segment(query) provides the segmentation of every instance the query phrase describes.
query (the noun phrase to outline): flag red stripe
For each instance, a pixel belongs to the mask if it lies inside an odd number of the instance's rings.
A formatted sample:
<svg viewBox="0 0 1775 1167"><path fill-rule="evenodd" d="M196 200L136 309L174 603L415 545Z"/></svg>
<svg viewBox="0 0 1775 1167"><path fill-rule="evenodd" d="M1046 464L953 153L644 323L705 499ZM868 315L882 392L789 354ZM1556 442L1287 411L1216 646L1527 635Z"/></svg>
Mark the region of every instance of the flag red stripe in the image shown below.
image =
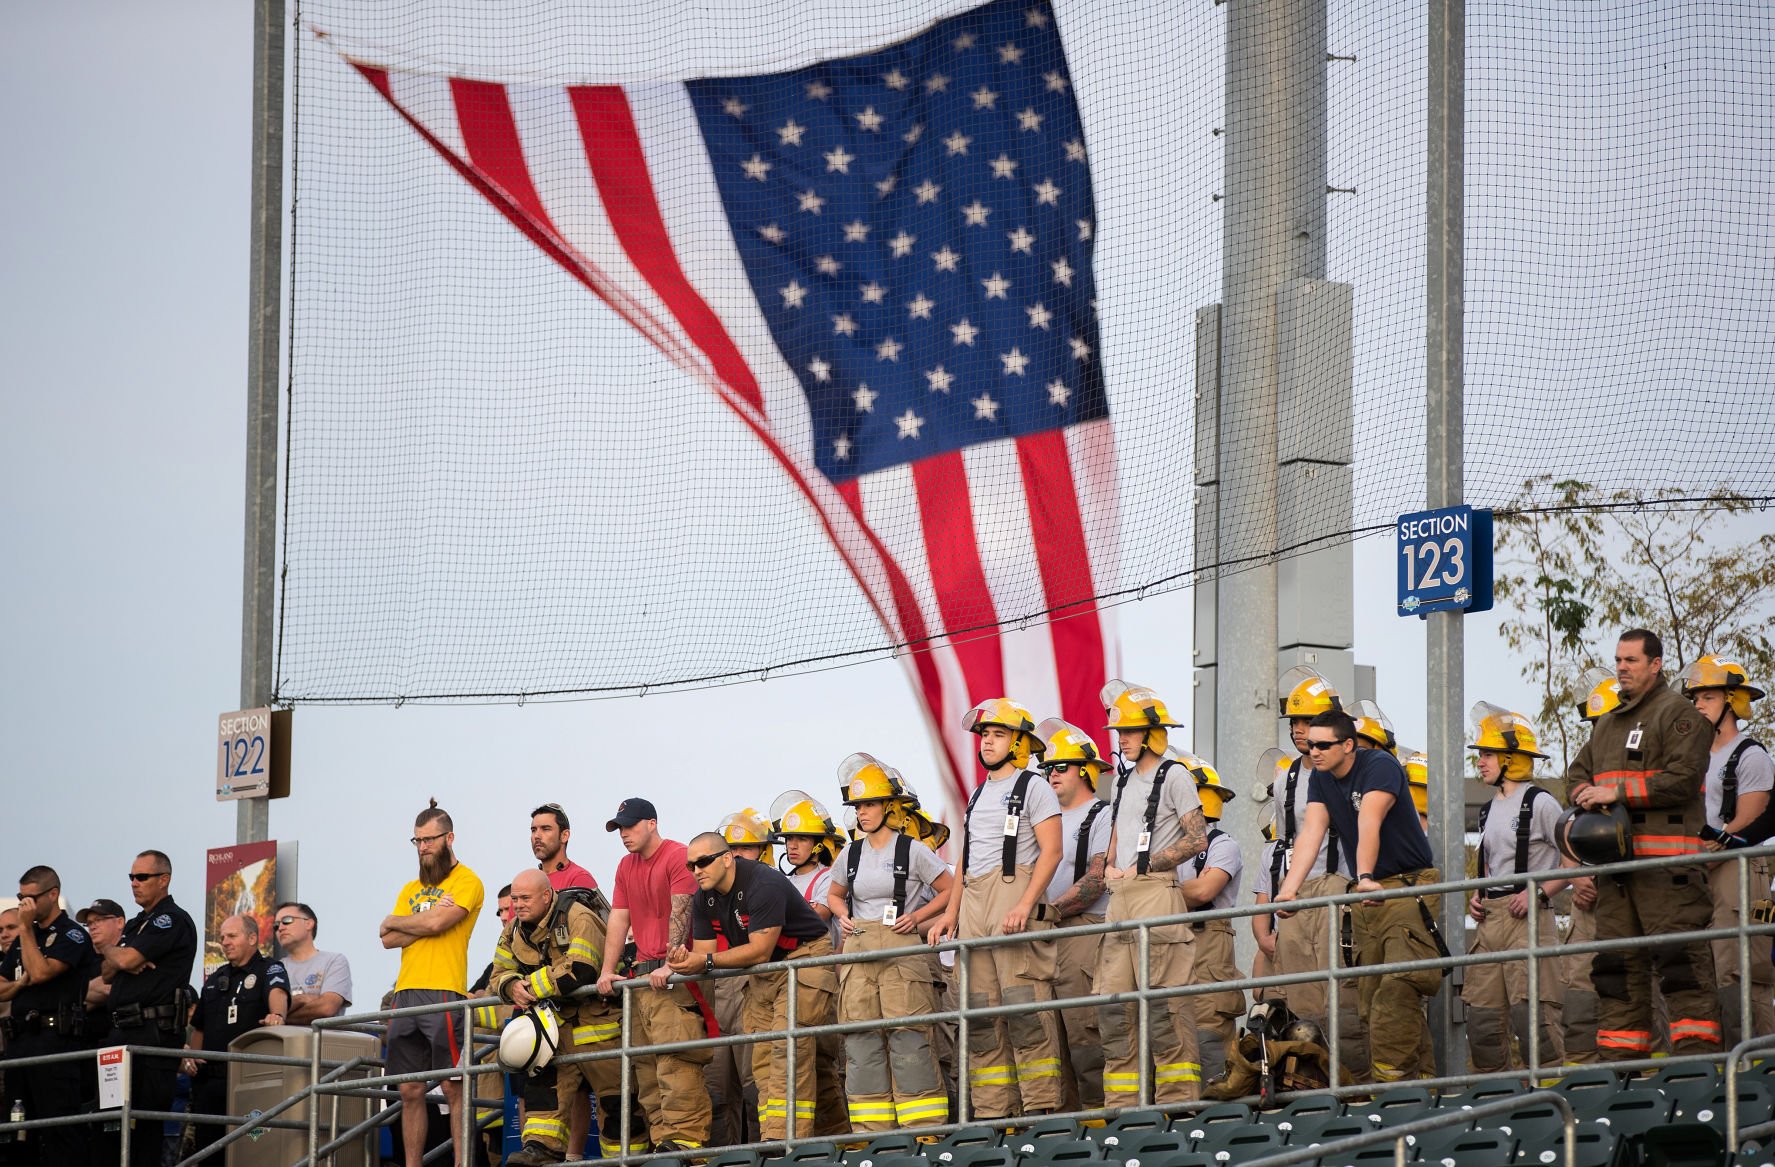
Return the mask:
<svg viewBox="0 0 1775 1167"><path fill-rule="evenodd" d="M994 602L982 567L966 468L959 450L927 457L911 464L928 566L943 626L952 632L951 642L965 679L970 703L1007 694ZM973 786L971 766L961 783L965 790ZM953 634L967 628L975 631Z"/></svg>
<svg viewBox="0 0 1775 1167"><path fill-rule="evenodd" d="M1090 734L1103 750L1110 748L1097 693L1107 672L1101 620L1097 618L1089 553L1073 475L1063 431L1050 430L1017 438L1017 449L1045 597L1061 695L1062 717Z"/></svg>
<svg viewBox="0 0 1775 1167"><path fill-rule="evenodd" d="M560 236L534 187L504 85L451 77L450 86L458 123L470 160L476 168L497 183L518 206L556 237Z"/></svg>
<svg viewBox="0 0 1775 1167"><path fill-rule="evenodd" d="M622 88L614 86L571 86L567 89L577 118L588 161L608 219L628 257L672 313L694 344L711 360L717 376L757 409L764 409L762 394L751 370L714 312L690 283L679 264L657 200L629 103Z"/></svg>

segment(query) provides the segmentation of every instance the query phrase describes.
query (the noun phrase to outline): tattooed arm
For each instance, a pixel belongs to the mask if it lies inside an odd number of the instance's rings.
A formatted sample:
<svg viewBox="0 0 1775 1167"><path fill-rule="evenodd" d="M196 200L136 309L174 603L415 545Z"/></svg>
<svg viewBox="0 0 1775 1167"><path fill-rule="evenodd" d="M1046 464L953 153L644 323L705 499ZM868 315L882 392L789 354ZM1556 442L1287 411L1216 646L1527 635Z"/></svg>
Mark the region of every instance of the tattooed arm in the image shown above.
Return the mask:
<svg viewBox="0 0 1775 1167"><path fill-rule="evenodd" d="M1182 834L1177 842L1151 855L1148 869L1155 872L1173 871L1183 862L1194 857L1206 848L1207 838L1205 817L1201 807L1196 807L1183 814L1180 819Z"/></svg>
<svg viewBox="0 0 1775 1167"><path fill-rule="evenodd" d="M689 946L691 942L690 919L692 897L688 895L672 895L668 933L668 947Z"/></svg>
<svg viewBox="0 0 1775 1167"><path fill-rule="evenodd" d="M1055 902L1054 907L1063 919L1082 914L1101 897L1105 889L1106 853L1100 853L1092 857L1083 876Z"/></svg>

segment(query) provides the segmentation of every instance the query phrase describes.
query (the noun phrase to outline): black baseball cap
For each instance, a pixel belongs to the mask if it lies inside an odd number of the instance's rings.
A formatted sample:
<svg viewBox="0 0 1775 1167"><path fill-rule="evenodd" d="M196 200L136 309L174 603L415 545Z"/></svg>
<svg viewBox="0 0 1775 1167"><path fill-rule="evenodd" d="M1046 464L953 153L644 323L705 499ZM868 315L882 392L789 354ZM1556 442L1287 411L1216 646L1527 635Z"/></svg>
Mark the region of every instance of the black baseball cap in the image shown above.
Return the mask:
<svg viewBox="0 0 1775 1167"><path fill-rule="evenodd" d="M76 914L77 922L84 925L94 918L126 918L126 913L116 901L104 898L98 898L90 906L80 909Z"/></svg>
<svg viewBox="0 0 1775 1167"><path fill-rule="evenodd" d="M614 832L621 828L631 827L644 820L657 819L658 814L654 806L650 801L640 798L628 798L621 802L615 815L607 821L606 828L608 832Z"/></svg>

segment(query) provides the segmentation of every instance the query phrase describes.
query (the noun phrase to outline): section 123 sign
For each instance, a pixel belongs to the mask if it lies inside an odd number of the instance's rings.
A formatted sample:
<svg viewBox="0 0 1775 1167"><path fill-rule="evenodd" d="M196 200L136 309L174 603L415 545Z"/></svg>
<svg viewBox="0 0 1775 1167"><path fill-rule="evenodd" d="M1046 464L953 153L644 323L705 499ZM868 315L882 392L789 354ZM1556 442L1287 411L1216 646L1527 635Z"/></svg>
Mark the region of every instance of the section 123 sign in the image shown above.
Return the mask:
<svg viewBox="0 0 1775 1167"><path fill-rule="evenodd" d="M1493 604L1493 522L1490 510L1476 510L1464 505L1402 515L1397 522L1397 614L1423 616L1431 612L1457 610L1476 612L1489 610Z"/></svg>

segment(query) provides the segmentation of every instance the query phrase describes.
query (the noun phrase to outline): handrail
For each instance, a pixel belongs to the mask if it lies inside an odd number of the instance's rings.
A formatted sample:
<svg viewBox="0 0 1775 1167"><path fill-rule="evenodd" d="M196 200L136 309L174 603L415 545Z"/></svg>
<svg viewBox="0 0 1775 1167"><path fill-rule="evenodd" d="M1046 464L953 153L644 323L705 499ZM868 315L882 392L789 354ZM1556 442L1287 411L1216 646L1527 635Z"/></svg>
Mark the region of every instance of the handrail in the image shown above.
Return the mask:
<svg viewBox="0 0 1775 1167"><path fill-rule="evenodd" d="M1406 1162L1404 1147L1411 1136L1510 1112L1527 1105L1554 1103L1563 1117L1564 1167L1575 1167L1575 1113L1568 1099L1556 1091L1544 1090L1509 1096L1495 1101L1433 1114L1423 1118L1327 1142L1289 1148L1279 1153L1245 1161L1240 1167L1290 1167L1389 1142L1397 1143L1396 1163Z"/></svg>

